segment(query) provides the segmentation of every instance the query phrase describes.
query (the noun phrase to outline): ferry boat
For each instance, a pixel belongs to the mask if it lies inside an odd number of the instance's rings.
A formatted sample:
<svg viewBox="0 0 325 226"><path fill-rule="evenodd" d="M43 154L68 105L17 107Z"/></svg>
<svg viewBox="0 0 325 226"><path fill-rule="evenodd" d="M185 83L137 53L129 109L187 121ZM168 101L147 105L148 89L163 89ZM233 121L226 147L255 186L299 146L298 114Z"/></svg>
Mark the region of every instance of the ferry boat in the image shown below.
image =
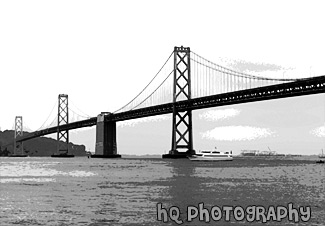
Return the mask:
<svg viewBox="0 0 325 226"><path fill-rule="evenodd" d="M232 155L232 151L228 152L222 152L215 150L203 150L191 156L188 156L188 158L192 161L232 161L233 159Z"/></svg>

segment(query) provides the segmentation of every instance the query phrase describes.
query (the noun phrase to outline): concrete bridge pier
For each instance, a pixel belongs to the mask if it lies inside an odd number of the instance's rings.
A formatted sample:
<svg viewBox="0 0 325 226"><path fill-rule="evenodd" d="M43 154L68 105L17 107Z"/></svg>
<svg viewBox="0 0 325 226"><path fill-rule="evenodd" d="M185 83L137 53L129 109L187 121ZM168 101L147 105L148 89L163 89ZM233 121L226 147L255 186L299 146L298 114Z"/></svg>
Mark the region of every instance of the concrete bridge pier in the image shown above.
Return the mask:
<svg viewBox="0 0 325 226"><path fill-rule="evenodd" d="M114 121L105 122L105 114L101 114L97 116L96 133L96 139L95 154L90 156L93 158L121 158L121 155L117 154L116 130L116 122Z"/></svg>

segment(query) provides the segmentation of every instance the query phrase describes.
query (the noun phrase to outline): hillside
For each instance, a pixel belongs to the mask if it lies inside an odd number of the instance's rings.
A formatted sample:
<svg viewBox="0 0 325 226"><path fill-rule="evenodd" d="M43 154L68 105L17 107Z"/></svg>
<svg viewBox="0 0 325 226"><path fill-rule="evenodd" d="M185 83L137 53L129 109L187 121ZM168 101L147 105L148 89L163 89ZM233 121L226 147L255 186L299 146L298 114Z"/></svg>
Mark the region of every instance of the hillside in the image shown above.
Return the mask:
<svg viewBox="0 0 325 226"><path fill-rule="evenodd" d="M39 137L24 142L23 145L25 153L29 155L30 156L49 156L57 152L57 142L55 139L44 137ZM10 130L5 130L7 131L0 131L0 156L9 154L9 155L14 152L13 151L14 131ZM70 142L69 145L69 153L73 154L76 156L83 156L87 155L84 145L77 145ZM24 134L28 133L29 132L24 132Z"/></svg>

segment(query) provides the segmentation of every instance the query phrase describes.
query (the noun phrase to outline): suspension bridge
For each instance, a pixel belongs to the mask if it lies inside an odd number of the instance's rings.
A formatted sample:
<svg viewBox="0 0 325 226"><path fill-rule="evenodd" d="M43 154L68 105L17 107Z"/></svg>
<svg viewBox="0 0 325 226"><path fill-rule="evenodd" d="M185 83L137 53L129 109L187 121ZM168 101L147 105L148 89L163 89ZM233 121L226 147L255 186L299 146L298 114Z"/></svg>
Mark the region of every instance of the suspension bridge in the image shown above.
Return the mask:
<svg viewBox="0 0 325 226"><path fill-rule="evenodd" d="M194 110L227 105L306 95L321 93L325 92L325 76L292 79L274 78L253 75L236 71L212 62L197 54L186 47L175 47L172 52L158 72L146 86L128 103L114 112L108 113L102 113L97 116L69 123L68 95L59 94L58 102L57 125L23 135L22 117L16 117L15 128L15 154L23 154L22 143L27 140L57 132L58 147L56 155L64 157L69 155L68 145L69 141L69 130L87 127L96 126L96 143L95 154L91 157L115 158L122 157L117 153L116 132L116 122L164 114L172 114L172 123L171 128L172 136L171 149L168 154L162 156L166 158L181 158L195 153L193 145L192 112Z"/></svg>

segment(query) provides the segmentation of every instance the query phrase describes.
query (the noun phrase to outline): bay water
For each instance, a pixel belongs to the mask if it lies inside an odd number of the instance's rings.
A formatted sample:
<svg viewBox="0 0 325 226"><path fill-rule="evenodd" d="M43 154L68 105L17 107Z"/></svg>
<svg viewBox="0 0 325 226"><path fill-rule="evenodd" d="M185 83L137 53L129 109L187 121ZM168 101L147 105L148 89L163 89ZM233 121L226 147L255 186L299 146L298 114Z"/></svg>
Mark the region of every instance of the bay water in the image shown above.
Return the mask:
<svg viewBox="0 0 325 226"><path fill-rule="evenodd" d="M35 157L18 158L0 157L0 226L19 225L84 225L88 226L103 225L261 225L264 219L266 225L325 225L325 164L316 164L317 157L301 156L303 157L235 157L233 161L217 162L192 162L187 159L133 158L111 159L94 159L85 157L65 158ZM290 219L289 214L285 215L285 211L289 211L289 206L297 211L298 215ZM302 214L307 214L308 207L310 216ZM255 208L255 214L251 211Z"/></svg>

